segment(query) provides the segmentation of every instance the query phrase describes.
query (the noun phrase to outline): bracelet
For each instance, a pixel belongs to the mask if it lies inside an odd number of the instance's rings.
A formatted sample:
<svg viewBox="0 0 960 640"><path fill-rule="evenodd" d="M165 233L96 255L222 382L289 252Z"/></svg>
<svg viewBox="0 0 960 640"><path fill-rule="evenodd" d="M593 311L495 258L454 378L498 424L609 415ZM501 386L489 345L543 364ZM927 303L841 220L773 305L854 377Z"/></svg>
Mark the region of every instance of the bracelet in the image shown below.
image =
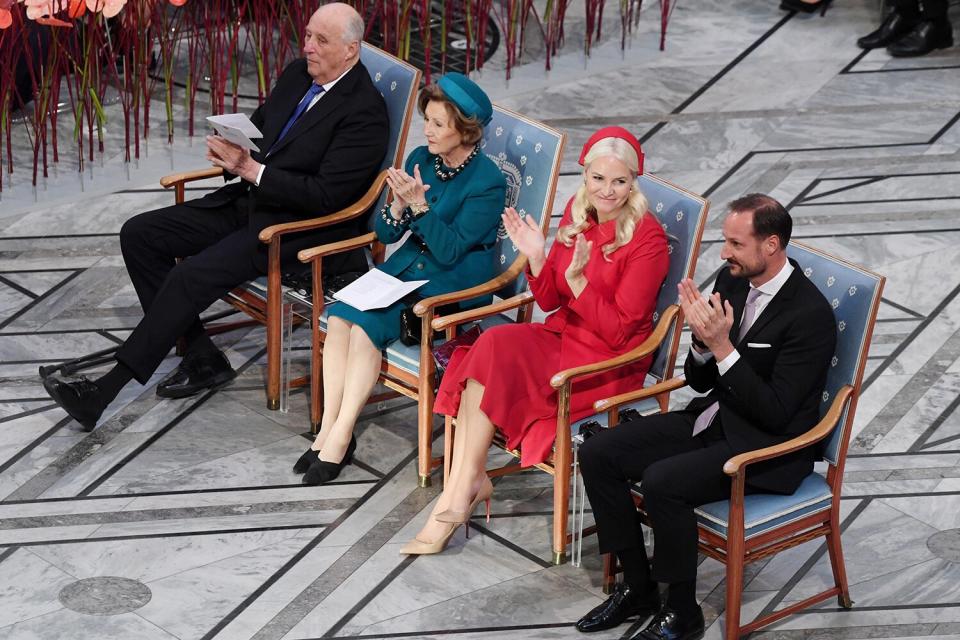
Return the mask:
<svg viewBox="0 0 960 640"><path fill-rule="evenodd" d="M380 211L380 218L388 225L396 228L404 225L408 223L409 214L408 213L408 208L404 210L399 220L395 219L390 211L391 207L391 203L386 203Z"/></svg>
<svg viewBox="0 0 960 640"><path fill-rule="evenodd" d="M412 213L414 220L424 215L430 209L429 204L425 203L412 203L408 205L408 207Z"/></svg>

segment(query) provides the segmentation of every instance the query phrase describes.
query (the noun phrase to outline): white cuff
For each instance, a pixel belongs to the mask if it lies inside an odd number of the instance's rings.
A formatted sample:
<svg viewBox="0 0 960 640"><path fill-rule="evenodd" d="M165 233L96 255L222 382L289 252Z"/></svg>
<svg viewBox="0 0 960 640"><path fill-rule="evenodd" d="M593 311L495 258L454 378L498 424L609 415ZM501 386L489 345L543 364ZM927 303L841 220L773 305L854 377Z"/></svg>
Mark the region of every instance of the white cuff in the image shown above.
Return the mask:
<svg viewBox="0 0 960 640"><path fill-rule="evenodd" d="M255 186L259 187L265 169L265 165L261 164L255 182L254 181Z"/></svg>
<svg viewBox="0 0 960 640"><path fill-rule="evenodd" d="M706 363L714 357L711 351L701 352L695 348L691 347L690 352L696 363L701 365Z"/></svg>
<svg viewBox="0 0 960 640"><path fill-rule="evenodd" d="M722 360L718 362L718 373L722 376L739 360L740 354L734 349L729 355Z"/></svg>

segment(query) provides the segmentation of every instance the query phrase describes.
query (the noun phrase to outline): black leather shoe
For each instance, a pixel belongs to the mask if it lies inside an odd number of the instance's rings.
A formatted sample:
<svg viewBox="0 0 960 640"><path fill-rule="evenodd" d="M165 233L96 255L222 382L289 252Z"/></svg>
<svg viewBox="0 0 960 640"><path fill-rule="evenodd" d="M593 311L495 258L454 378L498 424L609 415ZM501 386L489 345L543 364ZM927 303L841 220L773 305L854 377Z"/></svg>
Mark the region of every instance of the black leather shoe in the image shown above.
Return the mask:
<svg viewBox="0 0 960 640"><path fill-rule="evenodd" d="M896 41L913 29L916 24L916 20L907 18L896 11L891 11L884 20L878 29L871 33L858 39L857 43L860 48L869 50L874 48L885 47Z"/></svg>
<svg viewBox="0 0 960 640"><path fill-rule="evenodd" d="M698 606L696 615L681 617L676 611L664 606L649 624L631 640L698 640L704 636L705 626L702 610Z"/></svg>
<svg viewBox="0 0 960 640"><path fill-rule="evenodd" d="M308 448L306 452L302 454L293 467L294 473L301 474L305 473L309 468L313 461L318 461L318 451L311 448Z"/></svg>
<svg viewBox="0 0 960 640"><path fill-rule="evenodd" d="M351 436L351 440L342 460L338 463L323 461L315 456L303 479L303 483L314 486L330 482L336 479L344 467L352 462L353 454L356 448L356 440L355 436Z"/></svg>
<svg viewBox="0 0 960 640"><path fill-rule="evenodd" d="M802 0L782 0L780 6L780 10L791 10L806 13L814 13L818 10L825 14L827 8L831 1L832 0L818 0L818 2L812 3L802 2Z"/></svg>
<svg viewBox="0 0 960 640"><path fill-rule="evenodd" d="M237 374L223 353L219 351L214 351L185 357L177 368L157 384L156 395L163 398L182 398L191 396L203 390L220 386L234 379Z"/></svg>
<svg viewBox="0 0 960 640"><path fill-rule="evenodd" d="M635 616L645 618L657 612L660 606L659 595L656 589L644 593L640 593L623 583L616 585L613 593L607 600L590 611L576 623L577 630L586 633L609 629L619 625L629 618Z"/></svg>
<svg viewBox="0 0 960 640"><path fill-rule="evenodd" d="M890 55L896 57L909 57L925 55L937 49L951 47L953 43L952 26L947 20L931 21L920 21L910 32L889 46L887 50Z"/></svg>
<svg viewBox="0 0 960 640"><path fill-rule="evenodd" d="M54 401L62 408L88 432L94 429L107 403L103 401L102 394L99 388L95 383L84 377L72 381L68 381L55 374L43 379L43 386Z"/></svg>

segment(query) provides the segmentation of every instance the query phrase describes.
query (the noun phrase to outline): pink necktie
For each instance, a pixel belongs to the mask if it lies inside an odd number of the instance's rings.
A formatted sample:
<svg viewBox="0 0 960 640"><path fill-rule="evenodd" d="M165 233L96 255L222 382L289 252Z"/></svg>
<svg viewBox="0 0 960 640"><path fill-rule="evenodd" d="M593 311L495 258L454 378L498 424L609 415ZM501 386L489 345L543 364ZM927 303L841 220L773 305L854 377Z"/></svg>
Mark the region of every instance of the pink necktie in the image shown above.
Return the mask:
<svg viewBox="0 0 960 640"><path fill-rule="evenodd" d="M748 294L739 329L737 342L739 343L744 337L755 320L756 314L756 302L761 293L758 289L751 287ZM719 402L714 402L703 411L696 419L693 430L692 436L696 436L708 427L719 410Z"/></svg>

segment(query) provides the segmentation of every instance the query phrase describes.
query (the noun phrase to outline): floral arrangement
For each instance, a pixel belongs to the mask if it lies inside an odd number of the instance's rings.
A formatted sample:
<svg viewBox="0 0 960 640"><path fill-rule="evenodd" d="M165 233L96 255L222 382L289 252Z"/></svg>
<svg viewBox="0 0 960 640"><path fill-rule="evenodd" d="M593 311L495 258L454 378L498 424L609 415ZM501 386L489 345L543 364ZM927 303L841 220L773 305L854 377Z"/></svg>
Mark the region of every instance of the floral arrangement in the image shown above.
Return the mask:
<svg viewBox="0 0 960 640"><path fill-rule="evenodd" d="M185 134L193 137L198 100L209 101L203 110L213 115L238 109L240 77L256 77L256 95L262 102L280 71L300 52L300 41L309 17L322 0L199 0L0 0L0 193L5 173L13 173L12 115L16 110L28 116L22 120L33 148L33 184L60 160L58 118L70 118L79 170L104 151L104 95L118 95L123 115L124 160L140 158L141 142L149 138L151 105L161 99L165 110L167 142L173 142L175 131L174 102L182 100L186 109ZM535 4L533 0L348 0L367 21L366 37L402 59L409 59L412 50L419 47L425 55L425 78L429 83L431 69L447 67L447 34L452 26L464 33L466 70L480 68L486 58L486 32L492 20L500 29L509 77L511 67L519 63L526 39L531 33L543 40L547 69L564 39L564 20L570 0L549 0ZM585 52L599 38L605 0L583 0L586 4ZM620 0L621 45L639 17L642 0ZM661 0L661 49L669 11L677 1Z"/></svg>

